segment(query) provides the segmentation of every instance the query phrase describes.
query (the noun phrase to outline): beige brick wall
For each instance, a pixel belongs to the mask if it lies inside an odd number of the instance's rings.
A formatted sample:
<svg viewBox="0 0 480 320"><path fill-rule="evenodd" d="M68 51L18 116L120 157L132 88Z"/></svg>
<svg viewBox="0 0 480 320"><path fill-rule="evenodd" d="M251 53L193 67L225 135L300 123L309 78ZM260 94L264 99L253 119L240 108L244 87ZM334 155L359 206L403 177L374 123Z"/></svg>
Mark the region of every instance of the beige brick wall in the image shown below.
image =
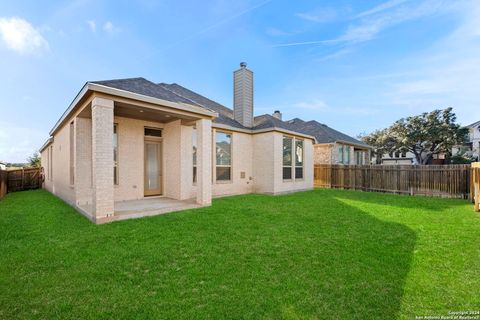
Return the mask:
<svg viewBox="0 0 480 320"><path fill-rule="evenodd" d="M93 200L92 195L92 122L90 118L81 118L77 117L75 120L75 128L76 132L75 139L75 179L74 186L76 201L76 205L91 205Z"/></svg>
<svg viewBox="0 0 480 320"><path fill-rule="evenodd" d="M332 164L335 160L336 162L336 156L334 157L333 153L335 149L335 145L333 144L318 144L314 145L314 164Z"/></svg>

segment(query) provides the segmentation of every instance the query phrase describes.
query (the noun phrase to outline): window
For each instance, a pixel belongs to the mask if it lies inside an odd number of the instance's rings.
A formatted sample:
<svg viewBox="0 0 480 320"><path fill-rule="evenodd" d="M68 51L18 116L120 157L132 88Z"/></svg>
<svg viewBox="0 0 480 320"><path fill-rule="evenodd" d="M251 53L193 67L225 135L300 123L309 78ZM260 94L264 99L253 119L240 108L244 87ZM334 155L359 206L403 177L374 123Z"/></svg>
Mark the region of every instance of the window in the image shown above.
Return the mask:
<svg viewBox="0 0 480 320"><path fill-rule="evenodd" d="M231 134L222 132L216 132L216 181L231 181Z"/></svg>
<svg viewBox="0 0 480 320"><path fill-rule="evenodd" d="M196 128L193 128L192 133L192 148L193 166L193 183L196 183L197 181L197 135Z"/></svg>
<svg viewBox="0 0 480 320"><path fill-rule="evenodd" d="M113 154L114 166L113 170L114 178L114 184L117 185L119 184L119 177L118 158L118 125L114 123L113 131L114 129L113 136Z"/></svg>
<svg viewBox="0 0 480 320"><path fill-rule="evenodd" d="M69 166L70 172L69 170L70 180L70 184L73 185L74 183L74 124L73 120L70 124L69 131L69 152Z"/></svg>
<svg viewBox="0 0 480 320"><path fill-rule="evenodd" d="M54 145L50 146L50 150L49 154L50 158L49 163L49 176L51 181L53 181L53 146Z"/></svg>
<svg viewBox="0 0 480 320"><path fill-rule="evenodd" d="M149 128L144 128L144 134L145 136L161 138L162 136L162 131L161 129Z"/></svg>
<svg viewBox="0 0 480 320"><path fill-rule="evenodd" d="M304 153L304 149L303 140L295 140L295 179L303 179L303 173Z"/></svg>
<svg viewBox="0 0 480 320"><path fill-rule="evenodd" d="M350 164L350 147L346 145L338 145L338 158L337 163L344 164Z"/></svg>
<svg viewBox="0 0 480 320"><path fill-rule="evenodd" d="M292 145L293 139L289 137L284 136L283 139L283 178L284 180L288 180L292 179Z"/></svg>
<svg viewBox="0 0 480 320"><path fill-rule="evenodd" d="M365 152L361 151L355 151L355 161L356 165L362 165L364 164L365 156Z"/></svg>

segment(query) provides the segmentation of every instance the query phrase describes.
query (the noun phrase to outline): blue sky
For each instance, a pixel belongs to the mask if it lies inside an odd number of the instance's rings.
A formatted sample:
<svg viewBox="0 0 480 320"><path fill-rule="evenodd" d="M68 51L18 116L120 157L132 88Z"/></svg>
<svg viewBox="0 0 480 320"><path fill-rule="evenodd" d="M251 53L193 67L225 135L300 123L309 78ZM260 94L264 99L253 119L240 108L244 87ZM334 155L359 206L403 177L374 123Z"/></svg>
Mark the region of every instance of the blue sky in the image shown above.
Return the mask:
<svg viewBox="0 0 480 320"><path fill-rule="evenodd" d="M255 73L255 114L262 114L281 110L286 120L295 117L317 120L353 136L387 126L398 118L452 105L460 122L464 124L480 120L480 1L417 0L347 1L321 1L257 0L243 1L213 0L195 1L163 0L121 1L77 0L68 2L54 1L1 1L0 10L0 159L9 162L22 161L42 145L53 125L86 81L141 76L156 82L176 82L228 106L232 106L232 71L244 60Z"/></svg>

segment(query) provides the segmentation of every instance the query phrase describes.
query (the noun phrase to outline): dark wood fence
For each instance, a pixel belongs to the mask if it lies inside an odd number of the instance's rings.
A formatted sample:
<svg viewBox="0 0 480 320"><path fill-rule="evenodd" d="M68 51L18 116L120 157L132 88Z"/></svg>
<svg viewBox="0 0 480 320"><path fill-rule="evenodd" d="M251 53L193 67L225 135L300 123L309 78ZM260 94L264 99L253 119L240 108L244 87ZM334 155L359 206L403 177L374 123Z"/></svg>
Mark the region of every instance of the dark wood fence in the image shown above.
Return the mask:
<svg viewBox="0 0 480 320"><path fill-rule="evenodd" d="M354 189L358 190L404 194L460 198L468 198L470 194L471 165L434 165L422 166L400 165L366 165L362 166L350 165L316 165L314 169L314 183L316 187Z"/></svg>
<svg viewBox="0 0 480 320"><path fill-rule="evenodd" d="M0 170L0 200L4 197L7 192L12 192L39 188L42 186L43 178L41 168L23 168L25 169L5 170Z"/></svg>
<svg viewBox="0 0 480 320"><path fill-rule="evenodd" d="M474 205L475 211L479 212L480 210L480 162L479 162L472 164L471 175L472 175L471 180L471 198L474 203Z"/></svg>

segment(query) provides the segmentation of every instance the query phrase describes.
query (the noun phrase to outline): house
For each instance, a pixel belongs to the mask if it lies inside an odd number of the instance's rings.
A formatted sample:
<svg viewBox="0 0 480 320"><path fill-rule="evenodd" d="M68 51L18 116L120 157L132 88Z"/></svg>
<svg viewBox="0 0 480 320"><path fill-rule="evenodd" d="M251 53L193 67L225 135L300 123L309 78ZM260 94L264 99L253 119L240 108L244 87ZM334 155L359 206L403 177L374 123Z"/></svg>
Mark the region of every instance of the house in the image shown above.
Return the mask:
<svg viewBox="0 0 480 320"><path fill-rule="evenodd" d="M6 163L0 161L0 170L6 170Z"/></svg>
<svg viewBox="0 0 480 320"><path fill-rule="evenodd" d="M314 164L333 164L362 165L369 164L371 155L371 147L363 142L338 131L314 120L306 122L299 118L295 118L287 122L293 130L307 134L315 137L314 154Z"/></svg>
<svg viewBox="0 0 480 320"><path fill-rule="evenodd" d="M464 127L468 129L468 134L465 138L465 142L463 146L458 146L452 149L452 154L454 155L458 154L463 153L474 161L479 161L480 157L480 121L478 121Z"/></svg>
<svg viewBox="0 0 480 320"><path fill-rule="evenodd" d="M386 165L415 165L419 163L416 159L415 155L411 152L410 151L404 152L397 151L390 154L384 154L381 159L381 164ZM375 158L371 161L376 164L376 158Z"/></svg>
<svg viewBox="0 0 480 320"><path fill-rule="evenodd" d="M154 83L142 78L136 78L102 81L92 81L85 84L50 132L50 137L40 149L45 176L44 187L73 206L94 222L99 223L202 206L210 206L212 197L251 193L278 194L313 189L313 147L315 140L313 136L294 130L289 124L270 115L254 117L253 102L253 73L243 62L240 68L234 72L234 110L225 107L177 84Z"/></svg>

